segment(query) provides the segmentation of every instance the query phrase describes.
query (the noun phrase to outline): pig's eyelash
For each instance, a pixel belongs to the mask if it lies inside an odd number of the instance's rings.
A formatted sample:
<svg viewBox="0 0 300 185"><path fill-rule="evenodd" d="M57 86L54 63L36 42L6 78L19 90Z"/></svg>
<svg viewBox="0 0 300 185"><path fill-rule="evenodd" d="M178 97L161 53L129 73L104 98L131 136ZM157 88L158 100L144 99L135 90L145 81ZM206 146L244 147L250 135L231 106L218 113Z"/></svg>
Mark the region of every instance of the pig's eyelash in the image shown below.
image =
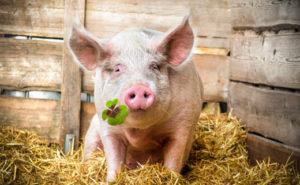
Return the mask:
<svg viewBox="0 0 300 185"><path fill-rule="evenodd" d="M161 65L160 64L156 62L152 62L149 67L151 69L156 71L160 71Z"/></svg>
<svg viewBox="0 0 300 185"><path fill-rule="evenodd" d="M113 68L109 62L105 62L107 63L104 63L103 68L104 71L110 72L114 69Z"/></svg>

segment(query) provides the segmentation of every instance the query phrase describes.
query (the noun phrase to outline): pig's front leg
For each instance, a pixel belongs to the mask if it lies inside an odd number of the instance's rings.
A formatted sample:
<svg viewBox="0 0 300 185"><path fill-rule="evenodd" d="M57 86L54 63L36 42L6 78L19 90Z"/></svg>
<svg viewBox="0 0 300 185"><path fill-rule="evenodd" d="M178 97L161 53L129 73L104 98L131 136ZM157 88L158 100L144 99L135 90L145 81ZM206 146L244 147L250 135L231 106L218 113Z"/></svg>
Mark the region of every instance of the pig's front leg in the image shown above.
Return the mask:
<svg viewBox="0 0 300 185"><path fill-rule="evenodd" d="M83 159L86 160L90 157L93 152L99 147L102 151L103 148L99 133L98 131L100 130L99 125L100 125L99 120L97 116L98 115L94 115L93 119L92 120L89 128L85 137L84 144L84 154Z"/></svg>
<svg viewBox="0 0 300 185"><path fill-rule="evenodd" d="M112 182L115 181L116 176L119 171L120 171L123 164L124 164L126 153L126 146L123 140L117 136L111 135L107 136L104 136L102 139L103 144L104 148L104 151L107 163L107 180L108 182Z"/></svg>
<svg viewBox="0 0 300 185"><path fill-rule="evenodd" d="M164 166L173 171L180 173L181 170L189 155L191 148L193 140L193 136L192 131L188 132L184 131L175 134L171 136L164 148Z"/></svg>

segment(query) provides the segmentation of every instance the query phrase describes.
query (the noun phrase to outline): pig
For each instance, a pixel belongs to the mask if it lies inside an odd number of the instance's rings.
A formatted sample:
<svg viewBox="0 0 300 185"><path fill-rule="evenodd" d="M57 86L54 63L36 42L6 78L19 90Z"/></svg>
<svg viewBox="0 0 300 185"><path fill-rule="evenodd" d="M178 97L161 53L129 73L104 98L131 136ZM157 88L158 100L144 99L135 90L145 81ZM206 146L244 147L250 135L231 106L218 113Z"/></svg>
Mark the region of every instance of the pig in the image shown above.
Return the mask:
<svg viewBox="0 0 300 185"><path fill-rule="evenodd" d="M95 72L94 85L95 104L97 112L93 118L85 138L84 147L84 159L88 159L93 151L99 148L104 151L107 164L107 182L115 181L117 173L124 167L130 169L137 168L140 164L151 163L161 163L167 168L179 173L188 158L193 142L195 126L199 118L202 105L202 94L203 89L201 80L191 59L194 40L194 34L187 15L181 23L165 33L143 28L135 28L123 31L108 39L100 39L96 37L81 26L73 26L70 38L68 42L70 52L78 64L84 68ZM115 126L110 125L102 119L101 115L107 101L118 97L119 103L127 106L129 113L123 124Z"/></svg>

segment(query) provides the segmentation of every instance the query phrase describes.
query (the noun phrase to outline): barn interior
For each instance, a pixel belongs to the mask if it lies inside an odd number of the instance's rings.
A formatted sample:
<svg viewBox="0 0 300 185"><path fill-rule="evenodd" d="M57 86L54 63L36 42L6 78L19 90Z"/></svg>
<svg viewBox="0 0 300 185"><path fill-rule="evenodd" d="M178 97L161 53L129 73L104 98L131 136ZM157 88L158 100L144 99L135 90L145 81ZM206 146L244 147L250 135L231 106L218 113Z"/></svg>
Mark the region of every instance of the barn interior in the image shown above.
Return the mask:
<svg viewBox="0 0 300 185"><path fill-rule="evenodd" d="M300 65L299 61L300 47L300 0L277 1L273 0L264 1L256 0L189 0L185 1L141 0L40 0L21 0L17 1L0 0L0 160L0 184L98 184L105 181L106 171L105 159L101 151L97 152L90 161L82 162L82 140L95 113L94 98L93 73L79 68L73 61L66 44L73 22L78 21L99 38L108 38L125 29L135 27L142 27L162 31L166 31L178 24L184 16L190 14L190 22L195 34L195 41L192 59L202 79L204 88L204 105L198 124L192 151L188 162L180 175L166 169L161 165L143 165L135 170L123 170L117 179L116 184L300 184Z"/></svg>

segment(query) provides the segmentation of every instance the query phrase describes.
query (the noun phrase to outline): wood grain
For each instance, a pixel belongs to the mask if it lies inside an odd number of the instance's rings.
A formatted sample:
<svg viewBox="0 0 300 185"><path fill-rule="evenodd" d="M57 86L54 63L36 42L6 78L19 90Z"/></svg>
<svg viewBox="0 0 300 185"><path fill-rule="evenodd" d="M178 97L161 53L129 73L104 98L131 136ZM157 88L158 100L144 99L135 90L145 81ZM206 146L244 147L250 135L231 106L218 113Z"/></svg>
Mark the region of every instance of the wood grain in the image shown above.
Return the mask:
<svg viewBox="0 0 300 185"><path fill-rule="evenodd" d="M202 1L194 0L182 1L178 0L174 1L166 1L156 0L152 1L140 0L113 1L105 0L92 0L87 1L86 22L86 27L92 32L101 37L110 37L119 32L125 29L133 27L144 27L161 31L166 31L181 22L182 18L189 13L191 16L190 20L197 36L197 45L200 46L212 47L213 44L219 43L218 47L228 46L228 38L231 32L230 13L227 6L227 1L224 0L220 1ZM215 39L218 42L214 42Z"/></svg>
<svg viewBox="0 0 300 185"><path fill-rule="evenodd" d="M83 92L87 92L91 94L94 92L94 83L93 79L95 74L95 71L82 70L84 71L82 78L82 82L83 86L82 88Z"/></svg>
<svg viewBox="0 0 300 185"><path fill-rule="evenodd" d="M232 25L234 29L237 29L245 27L269 27L279 25L300 25L300 1L298 0L281 1L275 0L229 0L229 4L231 11Z"/></svg>
<svg viewBox="0 0 300 185"><path fill-rule="evenodd" d="M228 92L229 74L229 70L228 72L229 66L228 61L226 56L214 55L194 55L193 60L194 63L200 75L203 84L204 92L204 101L213 102L227 101Z"/></svg>
<svg viewBox="0 0 300 185"><path fill-rule="evenodd" d="M64 0L38 0L40 1L32 0L22 0L18 1L6 0L1 0L0 3L0 34L6 34L25 35L45 37L63 37L63 30Z"/></svg>
<svg viewBox="0 0 300 185"><path fill-rule="evenodd" d="M271 32L265 32L259 35L251 31L247 31L245 32L238 32L233 35L231 45L232 44L230 62L230 79L240 81L282 87L300 89L300 59L299 55L300 47L300 33L291 31L282 31L276 34Z"/></svg>
<svg viewBox="0 0 300 185"><path fill-rule="evenodd" d="M46 139L50 143L59 143L60 135L61 114L60 109L60 101L52 100L30 99L12 97L4 96L0 96L0 125L17 127L15 128L29 130L35 132ZM81 102L81 106L80 127L80 138L84 137L89 126L90 122L96 111L94 103Z"/></svg>
<svg viewBox="0 0 300 185"><path fill-rule="evenodd" d="M35 40L21 40L5 38L0 38L0 86L4 87L7 89L45 90L56 91L60 91L61 81L61 73L62 51L62 43L55 42L51 42Z"/></svg>
<svg viewBox="0 0 300 185"><path fill-rule="evenodd" d="M60 127L60 102L53 100L47 100L29 99L10 97L0 96L0 124L7 126L13 126L20 129L25 129L33 131L46 138L50 142L58 143L59 139Z"/></svg>
<svg viewBox="0 0 300 185"><path fill-rule="evenodd" d="M248 131L258 133L264 136L281 142L288 145L293 146L300 147L300 118L299 114L300 110L300 93L296 92L291 92L254 86L242 83L230 82L229 91L229 100L230 106L233 110L233 114L242 120L246 125Z"/></svg>
<svg viewBox="0 0 300 185"><path fill-rule="evenodd" d="M300 148L297 148L282 144L265 138L257 135L248 133L247 136L247 146L250 163L254 164L255 165L257 160L258 161L266 160L269 158L273 161L275 161L284 164L286 164L288 160L288 162L293 162L293 166L298 170L300 170Z"/></svg>
<svg viewBox="0 0 300 185"><path fill-rule="evenodd" d="M88 129L90 125L90 123L93 117L96 113L96 109L94 103L88 103L84 102L86 103L81 103L81 111L80 128L80 138L84 138Z"/></svg>
<svg viewBox="0 0 300 185"><path fill-rule="evenodd" d="M61 97L61 126L60 143L63 147L64 139L66 134L74 134L75 137L74 142L74 147L77 148L79 143L80 121L80 108L81 104L80 100L81 88L81 72L78 65L74 62L72 57L69 52L67 43L71 30L73 24L76 18L82 23L84 23L85 0L65 0L64 31L64 56L62 66L62 74Z"/></svg>
<svg viewBox="0 0 300 185"><path fill-rule="evenodd" d="M199 55L206 55L204 54L211 55L216 55L227 56L229 52L228 49L221 48L217 48L203 47L196 47L198 48L194 48L193 53L194 55L198 54Z"/></svg>
<svg viewBox="0 0 300 185"><path fill-rule="evenodd" d="M199 46L214 47L229 47L228 37L231 31L230 12L226 0L218 1L199 1L195 0L181 1L166 1L156 0L152 1L140 0L113 1L105 0L88 0L86 8L86 25L88 29L102 37L109 37L126 28L135 27L146 27L152 29L157 29L161 31L165 31L173 27L181 21L183 16L190 14L192 25L195 30L197 36L197 42ZM25 35L45 37L54 37L59 38L63 37L64 23L63 17L65 5L63 0L52 0L48 1L44 0L38 1L30 0L18 1L2 0L0 3L0 16L2 17L0 21L0 34L6 34Z"/></svg>

